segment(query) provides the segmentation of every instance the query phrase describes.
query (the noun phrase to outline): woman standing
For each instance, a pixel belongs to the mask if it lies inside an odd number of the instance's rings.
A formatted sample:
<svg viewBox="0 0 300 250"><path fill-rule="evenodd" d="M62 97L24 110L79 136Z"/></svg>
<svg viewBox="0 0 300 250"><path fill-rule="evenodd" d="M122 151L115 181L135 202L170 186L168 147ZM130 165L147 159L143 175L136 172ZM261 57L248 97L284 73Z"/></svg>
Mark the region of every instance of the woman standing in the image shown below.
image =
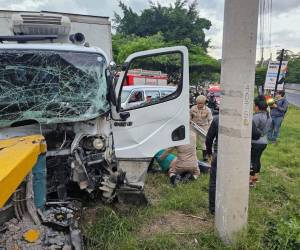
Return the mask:
<svg viewBox="0 0 300 250"><path fill-rule="evenodd" d="M268 114L267 109L268 106L266 101L265 96L261 95L254 99L255 109L255 113L253 116L253 121L257 128L257 129L261 135L259 139L255 140L252 140L251 149L251 159L250 182L250 186L254 186L258 179L257 175L260 171L261 167L261 161L260 163L261 156L264 150L266 149L268 142L267 134L270 128L272 120L271 119Z"/></svg>

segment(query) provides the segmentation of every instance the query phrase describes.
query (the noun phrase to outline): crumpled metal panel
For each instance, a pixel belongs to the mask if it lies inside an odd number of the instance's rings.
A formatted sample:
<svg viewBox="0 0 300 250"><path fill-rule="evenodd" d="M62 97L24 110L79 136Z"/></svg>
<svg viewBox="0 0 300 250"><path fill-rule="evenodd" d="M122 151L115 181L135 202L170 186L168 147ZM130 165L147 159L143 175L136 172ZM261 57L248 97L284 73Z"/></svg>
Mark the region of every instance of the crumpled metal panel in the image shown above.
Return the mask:
<svg viewBox="0 0 300 250"><path fill-rule="evenodd" d="M54 51L40 50L42 51L24 50L0 50L0 127L6 127L18 121L31 120L35 120L42 124L82 121L96 118L109 110L109 104L107 100L107 86L105 76L105 68L106 62L104 57L99 54L93 53Z"/></svg>

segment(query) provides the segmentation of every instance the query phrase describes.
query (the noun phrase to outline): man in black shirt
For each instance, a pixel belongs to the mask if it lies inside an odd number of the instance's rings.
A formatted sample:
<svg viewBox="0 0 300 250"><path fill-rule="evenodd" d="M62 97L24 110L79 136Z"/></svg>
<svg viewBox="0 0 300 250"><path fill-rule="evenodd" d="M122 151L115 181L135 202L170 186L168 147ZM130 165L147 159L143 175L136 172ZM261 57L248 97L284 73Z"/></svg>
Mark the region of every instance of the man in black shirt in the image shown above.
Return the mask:
<svg viewBox="0 0 300 250"><path fill-rule="evenodd" d="M216 213L215 212L215 199L216 187L217 165L217 159L218 139L219 117L220 116L215 116L210 126L206 136L206 145L207 153L210 159L212 159L211 162L210 178L209 183L209 212L212 214ZM257 129L253 121L252 124L252 139L255 140L259 139L261 135L259 131ZM249 166L249 170L250 172L250 168Z"/></svg>

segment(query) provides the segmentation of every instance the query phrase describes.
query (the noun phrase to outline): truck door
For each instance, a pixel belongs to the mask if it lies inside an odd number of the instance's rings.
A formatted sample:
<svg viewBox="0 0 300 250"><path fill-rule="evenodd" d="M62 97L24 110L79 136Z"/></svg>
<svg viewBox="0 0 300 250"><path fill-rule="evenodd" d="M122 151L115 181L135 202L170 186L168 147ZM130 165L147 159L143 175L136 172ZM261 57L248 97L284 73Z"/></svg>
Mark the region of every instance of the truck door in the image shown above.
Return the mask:
<svg viewBox="0 0 300 250"><path fill-rule="evenodd" d="M117 106L112 108L113 130L116 158L148 158L152 157L160 150L166 148L189 143L189 84L188 51L186 47L179 46L139 52L130 55L126 60L115 88L115 93L117 97ZM146 101L135 105L123 108L121 106L121 99L122 91L128 71L135 69L149 70L157 77L167 74L167 80L164 86L174 86L175 91L163 96L157 95L147 99Z"/></svg>

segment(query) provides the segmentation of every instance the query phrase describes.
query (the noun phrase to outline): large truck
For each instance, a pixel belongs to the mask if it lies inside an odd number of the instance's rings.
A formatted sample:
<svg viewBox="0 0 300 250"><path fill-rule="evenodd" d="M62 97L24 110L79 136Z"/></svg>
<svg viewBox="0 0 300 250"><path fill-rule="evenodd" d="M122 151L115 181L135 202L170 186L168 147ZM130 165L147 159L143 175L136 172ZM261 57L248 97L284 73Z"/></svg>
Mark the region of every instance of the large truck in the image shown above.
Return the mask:
<svg viewBox="0 0 300 250"><path fill-rule="evenodd" d="M100 197L107 202L117 199L122 202L130 202L146 201L143 192L147 169L152 157L161 149L189 143L189 93L188 52L186 48L181 46L158 49L134 53L127 58L123 65L116 84L114 82L114 68L112 58L110 22L108 18L74 14L47 12L32 12L0 11L0 141L15 139L24 146L24 140L31 140L30 144L37 143L29 136L42 136L48 150L34 157L39 161L31 167L33 172L37 164L42 174L34 185L33 195L38 196L34 203L42 212L47 201L63 202L70 199L76 188L91 198ZM172 80L164 82L176 87L176 91L153 102L148 102L125 110L121 108L122 89L126 82L128 72L137 68L163 72ZM17 180L0 171L0 188L5 189L4 183ZM14 190L10 190L10 194L3 198L2 204L15 203L15 199L6 199L9 195L13 196ZM17 151L9 151L14 152L10 159L14 158L23 164ZM18 185L25 181L20 179ZM13 145L9 142L3 145Z"/></svg>

